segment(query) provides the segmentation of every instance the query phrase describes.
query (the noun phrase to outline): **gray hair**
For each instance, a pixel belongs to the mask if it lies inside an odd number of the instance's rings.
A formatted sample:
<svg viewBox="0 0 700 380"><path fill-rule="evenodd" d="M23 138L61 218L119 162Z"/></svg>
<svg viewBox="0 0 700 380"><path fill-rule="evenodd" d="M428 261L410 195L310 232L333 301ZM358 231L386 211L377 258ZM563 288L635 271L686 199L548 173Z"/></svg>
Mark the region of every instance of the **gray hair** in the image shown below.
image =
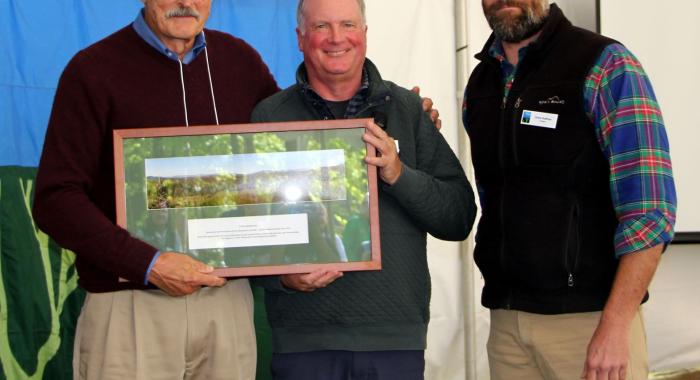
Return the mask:
<svg viewBox="0 0 700 380"><path fill-rule="evenodd" d="M303 9L305 4L305 0L299 0L297 8L297 25L302 34L304 33L304 18ZM366 25L366 9L364 0L356 0L360 8L362 19L362 23Z"/></svg>

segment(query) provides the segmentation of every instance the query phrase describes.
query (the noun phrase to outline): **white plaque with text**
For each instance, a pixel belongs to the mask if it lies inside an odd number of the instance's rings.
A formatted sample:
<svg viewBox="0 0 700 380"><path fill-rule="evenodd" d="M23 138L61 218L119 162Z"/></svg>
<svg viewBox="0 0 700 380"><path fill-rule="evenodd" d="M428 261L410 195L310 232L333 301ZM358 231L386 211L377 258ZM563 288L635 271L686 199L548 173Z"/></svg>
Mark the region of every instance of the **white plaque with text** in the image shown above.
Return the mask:
<svg viewBox="0 0 700 380"><path fill-rule="evenodd" d="M308 226L308 219L307 214L286 214L280 215L195 219L188 220L188 233L190 249L206 249L285 245L309 243Z"/></svg>

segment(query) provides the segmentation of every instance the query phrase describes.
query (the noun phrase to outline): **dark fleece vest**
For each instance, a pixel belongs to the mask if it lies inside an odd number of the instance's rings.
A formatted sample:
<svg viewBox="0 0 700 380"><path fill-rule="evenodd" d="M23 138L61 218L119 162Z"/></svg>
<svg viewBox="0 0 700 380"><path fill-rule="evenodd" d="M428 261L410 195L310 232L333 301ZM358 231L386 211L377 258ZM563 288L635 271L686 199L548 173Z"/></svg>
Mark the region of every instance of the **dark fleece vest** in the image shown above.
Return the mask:
<svg viewBox="0 0 700 380"><path fill-rule="evenodd" d="M478 228L475 260L486 280L481 303L491 309L505 308L544 314L554 314L602 310L609 294L617 267L614 249L614 234L617 223L609 189L609 166L597 140L594 127L584 111L583 89L585 78L605 47L615 41L571 25L556 5L552 5L548 19L538 40L529 46L519 65L508 98L503 97L503 81L500 63L487 52L495 37L490 38L483 50L476 57L482 61L475 69L468 83L465 121L470 139L477 181L481 191L483 212ZM555 129L527 125L527 111L554 114L558 117Z"/></svg>

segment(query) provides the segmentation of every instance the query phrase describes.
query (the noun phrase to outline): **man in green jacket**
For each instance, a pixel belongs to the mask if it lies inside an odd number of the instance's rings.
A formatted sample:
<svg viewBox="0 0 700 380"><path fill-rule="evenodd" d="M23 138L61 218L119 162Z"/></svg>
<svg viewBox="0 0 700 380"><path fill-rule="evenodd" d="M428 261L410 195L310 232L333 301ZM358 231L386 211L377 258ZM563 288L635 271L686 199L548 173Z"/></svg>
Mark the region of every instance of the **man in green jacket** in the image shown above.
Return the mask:
<svg viewBox="0 0 700 380"><path fill-rule="evenodd" d="M279 379L341 379L354 378L391 379L422 379L429 317L430 283L426 254L427 233L445 240L462 240L467 237L475 216L474 195L458 160L421 106L420 98L409 91L382 79L376 67L366 58L366 27L363 0L300 0L298 8L298 42L305 59L297 72L297 84L261 102L254 111L252 121L278 121L363 118L384 115L382 126L370 122L363 139L377 149L378 157L367 157L365 162L378 168L382 271L341 273L329 271L271 277L264 280L269 321L273 332L273 375Z"/></svg>

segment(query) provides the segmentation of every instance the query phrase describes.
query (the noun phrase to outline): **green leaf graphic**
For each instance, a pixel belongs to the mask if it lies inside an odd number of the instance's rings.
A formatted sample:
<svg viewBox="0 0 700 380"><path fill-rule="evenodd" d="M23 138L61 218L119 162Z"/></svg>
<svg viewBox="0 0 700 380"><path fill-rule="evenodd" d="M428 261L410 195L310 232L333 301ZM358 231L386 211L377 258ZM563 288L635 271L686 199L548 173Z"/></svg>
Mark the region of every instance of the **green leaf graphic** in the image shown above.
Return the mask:
<svg viewBox="0 0 700 380"><path fill-rule="evenodd" d="M2 363L2 377L9 379L67 379L71 377L70 361L75 321L84 297L83 292L77 289L77 274L74 268L75 257L73 253L59 247L37 228L31 217L31 207L33 199L36 168L0 167L0 359ZM55 356L63 359L51 366L51 373L47 372L47 366Z"/></svg>

